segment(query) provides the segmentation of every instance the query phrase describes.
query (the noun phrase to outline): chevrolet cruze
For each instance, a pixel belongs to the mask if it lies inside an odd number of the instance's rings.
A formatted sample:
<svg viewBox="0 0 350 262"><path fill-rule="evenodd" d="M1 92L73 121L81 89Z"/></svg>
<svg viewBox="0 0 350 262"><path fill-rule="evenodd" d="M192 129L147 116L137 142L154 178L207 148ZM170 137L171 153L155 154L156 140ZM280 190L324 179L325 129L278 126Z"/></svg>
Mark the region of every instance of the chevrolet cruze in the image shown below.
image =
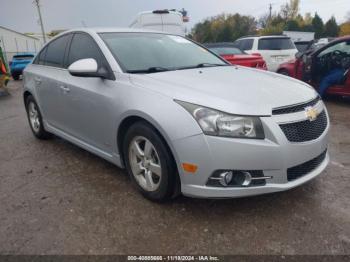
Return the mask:
<svg viewBox="0 0 350 262"><path fill-rule="evenodd" d="M85 29L68 31L56 37L43 47L34 60L24 71L24 100L31 129L37 138L45 139L55 134L121 167L125 167L137 189L147 198L157 201L166 200L180 193L195 197L224 198L248 196L287 190L302 184L318 176L326 167L329 161L327 146L329 123L328 114L324 104L312 87L299 81L269 72L229 64L203 47L183 37L159 32L128 29Z"/></svg>

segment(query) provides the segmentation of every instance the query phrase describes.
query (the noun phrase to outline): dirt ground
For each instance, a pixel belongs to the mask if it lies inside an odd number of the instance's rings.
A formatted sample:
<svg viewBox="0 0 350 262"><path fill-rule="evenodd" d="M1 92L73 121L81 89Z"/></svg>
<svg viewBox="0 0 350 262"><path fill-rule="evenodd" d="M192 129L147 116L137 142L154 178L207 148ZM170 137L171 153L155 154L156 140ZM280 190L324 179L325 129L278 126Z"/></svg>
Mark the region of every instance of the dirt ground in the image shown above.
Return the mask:
<svg viewBox="0 0 350 262"><path fill-rule="evenodd" d="M62 139L56 138L46 141L40 141L34 138L28 125L22 99L21 81L11 81L10 86L10 97L0 98L0 254L206 254L350 254L350 100L338 99L329 99L327 102L332 124L330 149L331 163L323 174L311 182L293 190L281 193L248 198L227 200L204 200L181 197L167 204L156 204L148 201L133 189L127 176L124 171Z"/></svg>

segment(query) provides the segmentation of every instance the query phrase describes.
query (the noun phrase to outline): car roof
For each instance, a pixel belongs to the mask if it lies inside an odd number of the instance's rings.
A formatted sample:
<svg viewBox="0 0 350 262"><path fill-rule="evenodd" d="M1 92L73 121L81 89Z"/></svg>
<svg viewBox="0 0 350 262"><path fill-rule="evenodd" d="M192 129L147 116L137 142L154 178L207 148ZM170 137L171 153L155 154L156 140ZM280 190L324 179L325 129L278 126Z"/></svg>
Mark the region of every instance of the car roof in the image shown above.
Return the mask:
<svg viewBox="0 0 350 262"><path fill-rule="evenodd" d="M155 33L166 34L170 34L172 33L162 32L163 31L150 30L134 28L127 28L107 27L93 27L89 28L83 27L85 28L78 28L72 29L68 31L62 32L64 33L75 32L79 32L96 33L141 33Z"/></svg>
<svg viewBox="0 0 350 262"><path fill-rule="evenodd" d="M216 43L204 43L203 45L206 47L233 47L237 48L234 43L230 42L220 42Z"/></svg>
<svg viewBox="0 0 350 262"><path fill-rule="evenodd" d="M286 38L290 39L291 38L285 35L266 35L264 36L245 36L238 39L236 40L247 39L252 39L256 38L259 39L274 38Z"/></svg>

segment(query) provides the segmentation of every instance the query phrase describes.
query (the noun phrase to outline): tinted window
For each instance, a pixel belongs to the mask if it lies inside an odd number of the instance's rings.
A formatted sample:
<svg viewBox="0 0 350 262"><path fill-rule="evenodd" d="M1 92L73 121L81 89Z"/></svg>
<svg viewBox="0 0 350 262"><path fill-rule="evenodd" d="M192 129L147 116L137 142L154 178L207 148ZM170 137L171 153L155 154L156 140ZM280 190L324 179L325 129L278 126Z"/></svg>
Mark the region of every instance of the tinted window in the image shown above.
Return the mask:
<svg viewBox="0 0 350 262"><path fill-rule="evenodd" d="M242 40L237 40L233 43L234 47L236 47L242 50L241 48L242 44Z"/></svg>
<svg viewBox="0 0 350 262"><path fill-rule="evenodd" d="M103 64L105 67L105 61L101 52L99 48L95 42L89 35L80 33L78 33L74 35L72 40L68 57L68 66L75 62L76 61L82 59L91 58L95 59L100 68Z"/></svg>
<svg viewBox="0 0 350 262"><path fill-rule="evenodd" d="M45 63L45 57L47 49L47 47L45 47L45 48L41 50L39 54L34 61L33 64L37 64L44 65Z"/></svg>
<svg viewBox="0 0 350 262"><path fill-rule="evenodd" d="M241 50L235 47L209 47L210 50L215 53L219 55L228 55L245 54Z"/></svg>
<svg viewBox="0 0 350 262"><path fill-rule="evenodd" d="M69 41L70 35L65 35L55 40L48 45L45 60L45 65L56 67L63 67L63 64L65 52L67 44Z"/></svg>
<svg viewBox="0 0 350 262"><path fill-rule="evenodd" d="M261 50L282 50L295 49L295 47L290 38L263 38L259 40L258 49Z"/></svg>
<svg viewBox="0 0 350 262"><path fill-rule="evenodd" d="M241 45L240 48L240 49L245 51L246 50L251 50L253 46L253 41L255 40L251 39L245 39L247 40L243 40Z"/></svg>
<svg viewBox="0 0 350 262"><path fill-rule="evenodd" d="M14 58L12 59L21 60L29 60L33 59L34 55L16 55L12 57Z"/></svg>

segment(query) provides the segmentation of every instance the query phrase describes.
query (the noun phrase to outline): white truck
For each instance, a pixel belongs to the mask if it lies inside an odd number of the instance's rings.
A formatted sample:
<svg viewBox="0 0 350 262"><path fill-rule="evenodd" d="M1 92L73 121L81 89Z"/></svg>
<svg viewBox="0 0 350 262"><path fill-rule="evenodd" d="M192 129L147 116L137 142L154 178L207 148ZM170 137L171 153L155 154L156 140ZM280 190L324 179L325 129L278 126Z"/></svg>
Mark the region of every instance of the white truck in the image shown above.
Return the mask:
<svg viewBox="0 0 350 262"><path fill-rule="evenodd" d="M167 10L157 10L151 11L140 12L130 26L132 28L138 28L149 29L158 31L167 32L183 36L185 36L185 28L183 19L183 15L180 12Z"/></svg>

